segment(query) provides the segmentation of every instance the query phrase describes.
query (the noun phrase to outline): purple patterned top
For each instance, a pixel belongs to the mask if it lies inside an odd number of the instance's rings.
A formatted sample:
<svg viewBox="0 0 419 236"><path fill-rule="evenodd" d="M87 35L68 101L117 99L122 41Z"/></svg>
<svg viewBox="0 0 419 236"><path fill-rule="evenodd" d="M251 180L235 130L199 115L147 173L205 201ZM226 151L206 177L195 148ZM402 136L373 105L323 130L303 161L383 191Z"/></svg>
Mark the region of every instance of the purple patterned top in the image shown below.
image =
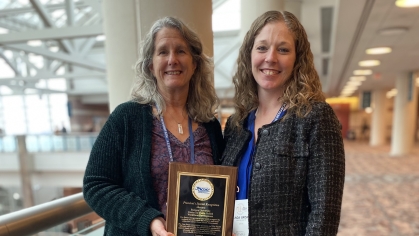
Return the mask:
<svg viewBox="0 0 419 236"><path fill-rule="evenodd" d="M158 202L162 212L166 217L166 209L168 181L168 175L169 161L170 159L166 143L162 126L160 120L154 116L153 121L152 135L151 164L151 175L153 179L153 185L158 197ZM212 152L211 147L210 140L204 127L200 124L194 132L195 162L197 164L213 164ZM176 138L168 129L167 129L174 160L176 162L183 162L190 163L190 151L189 136L183 143Z"/></svg>

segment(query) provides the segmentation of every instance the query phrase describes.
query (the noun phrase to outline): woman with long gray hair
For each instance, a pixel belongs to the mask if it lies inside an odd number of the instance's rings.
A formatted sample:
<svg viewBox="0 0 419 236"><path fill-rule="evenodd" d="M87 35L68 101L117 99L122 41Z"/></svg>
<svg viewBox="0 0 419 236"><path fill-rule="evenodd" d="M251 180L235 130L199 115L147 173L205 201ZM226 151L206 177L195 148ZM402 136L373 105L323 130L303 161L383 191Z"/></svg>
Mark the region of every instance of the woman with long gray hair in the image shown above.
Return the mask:
<svg viewBox="0 0 419 236"><path fill-rule="evenodd" d="M121 104L113 111L94 144L87 167L84 179L84 197L93 210L106 220L105 235L157 235L164 236L173 234L166 231L165 219L168 181L168 166L171 161L201 164L219 164L224 145L220 124L214 117L217 99L212 82L212 62L204 53L201 42L197 35L177 18L166 17L156 21L142 43L140 57L135 66L137 82L132 91L132 101Z"/></svg>

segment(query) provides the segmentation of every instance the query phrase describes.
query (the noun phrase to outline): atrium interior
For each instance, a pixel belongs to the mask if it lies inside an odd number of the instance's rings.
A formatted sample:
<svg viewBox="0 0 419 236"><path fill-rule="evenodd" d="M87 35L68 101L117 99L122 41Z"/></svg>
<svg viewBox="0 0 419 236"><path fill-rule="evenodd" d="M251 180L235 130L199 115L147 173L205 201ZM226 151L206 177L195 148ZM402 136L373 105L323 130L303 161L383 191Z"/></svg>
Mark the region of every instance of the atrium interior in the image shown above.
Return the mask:
<svg viewBox="0 0 419 236"><path fill-rule="evenodd" d="M39 213L52 206L58 207L68 203L77 210L82 199L81 192L84 173L91 149L108 117L117 105L130 99L130 88L135 80L134 65L137 59L140 42L154 21L163 16L172 15L183 20L201 36L205 53L212 58L214 66L214 86L220 101L217 116L223 127L228 117L234 113L233 98L235 92L232 77L236 71L236 61L243 38L253 20L266 10L286 10L296 15L306 30L326 100L332 107L342 126L346 158L346 174L341 223L338 235L419 235L419 93L419 1L407 0L204 0L192 0L123 0L112 6L112 0L0 0L0 236L4 235L2 229L1 217L46 203ZM43 229L38 235L103 235L103 219L83 206L79 208L84 213Z"/></svg>

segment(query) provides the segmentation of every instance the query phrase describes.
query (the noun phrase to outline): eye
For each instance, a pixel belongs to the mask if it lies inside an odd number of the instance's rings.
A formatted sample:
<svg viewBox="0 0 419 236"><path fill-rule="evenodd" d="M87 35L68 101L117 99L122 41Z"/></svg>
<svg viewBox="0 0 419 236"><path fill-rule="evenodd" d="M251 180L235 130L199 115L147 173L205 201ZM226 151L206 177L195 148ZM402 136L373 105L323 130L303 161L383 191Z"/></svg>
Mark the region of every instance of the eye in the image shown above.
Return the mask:
<svg viewBox="0 0 419 236"><path fill-rule="evenodd" d="M266 51L267 49L267 47L265 46L260 46L256 47L256 50L259 51Z"/></svg>
<svg viewBox="0 0 419 236"><path fill-rule="evenodd" d="M287 48L280 48L277 50L281 53L288 53L290 50Z"/></svg>
<svg viewBox="0 0 419 236"><path fill-rule="evenodd" d="M168 53L164 50L160 50L162 51L158 51L157 55L165 55Z"/></svg>

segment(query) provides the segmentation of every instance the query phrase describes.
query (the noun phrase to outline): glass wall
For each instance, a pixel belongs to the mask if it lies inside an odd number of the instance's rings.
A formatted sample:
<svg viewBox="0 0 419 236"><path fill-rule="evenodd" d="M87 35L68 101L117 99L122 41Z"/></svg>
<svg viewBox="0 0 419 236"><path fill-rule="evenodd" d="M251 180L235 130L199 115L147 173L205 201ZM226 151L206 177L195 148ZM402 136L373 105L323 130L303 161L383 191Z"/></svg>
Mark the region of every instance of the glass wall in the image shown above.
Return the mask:
<svg viewBox="0 0 419 236"><path fill-rule="evenodd" d="M0 96L0 127L2 134L8 135L31 134L50 134L55 132L53 131L62 130L64 126L67 131L70 131L70 122L68 112L68 101L67 94L61 93L55 94L44 94L40 95L36 94L26 95L18 95Z"/></svg>

